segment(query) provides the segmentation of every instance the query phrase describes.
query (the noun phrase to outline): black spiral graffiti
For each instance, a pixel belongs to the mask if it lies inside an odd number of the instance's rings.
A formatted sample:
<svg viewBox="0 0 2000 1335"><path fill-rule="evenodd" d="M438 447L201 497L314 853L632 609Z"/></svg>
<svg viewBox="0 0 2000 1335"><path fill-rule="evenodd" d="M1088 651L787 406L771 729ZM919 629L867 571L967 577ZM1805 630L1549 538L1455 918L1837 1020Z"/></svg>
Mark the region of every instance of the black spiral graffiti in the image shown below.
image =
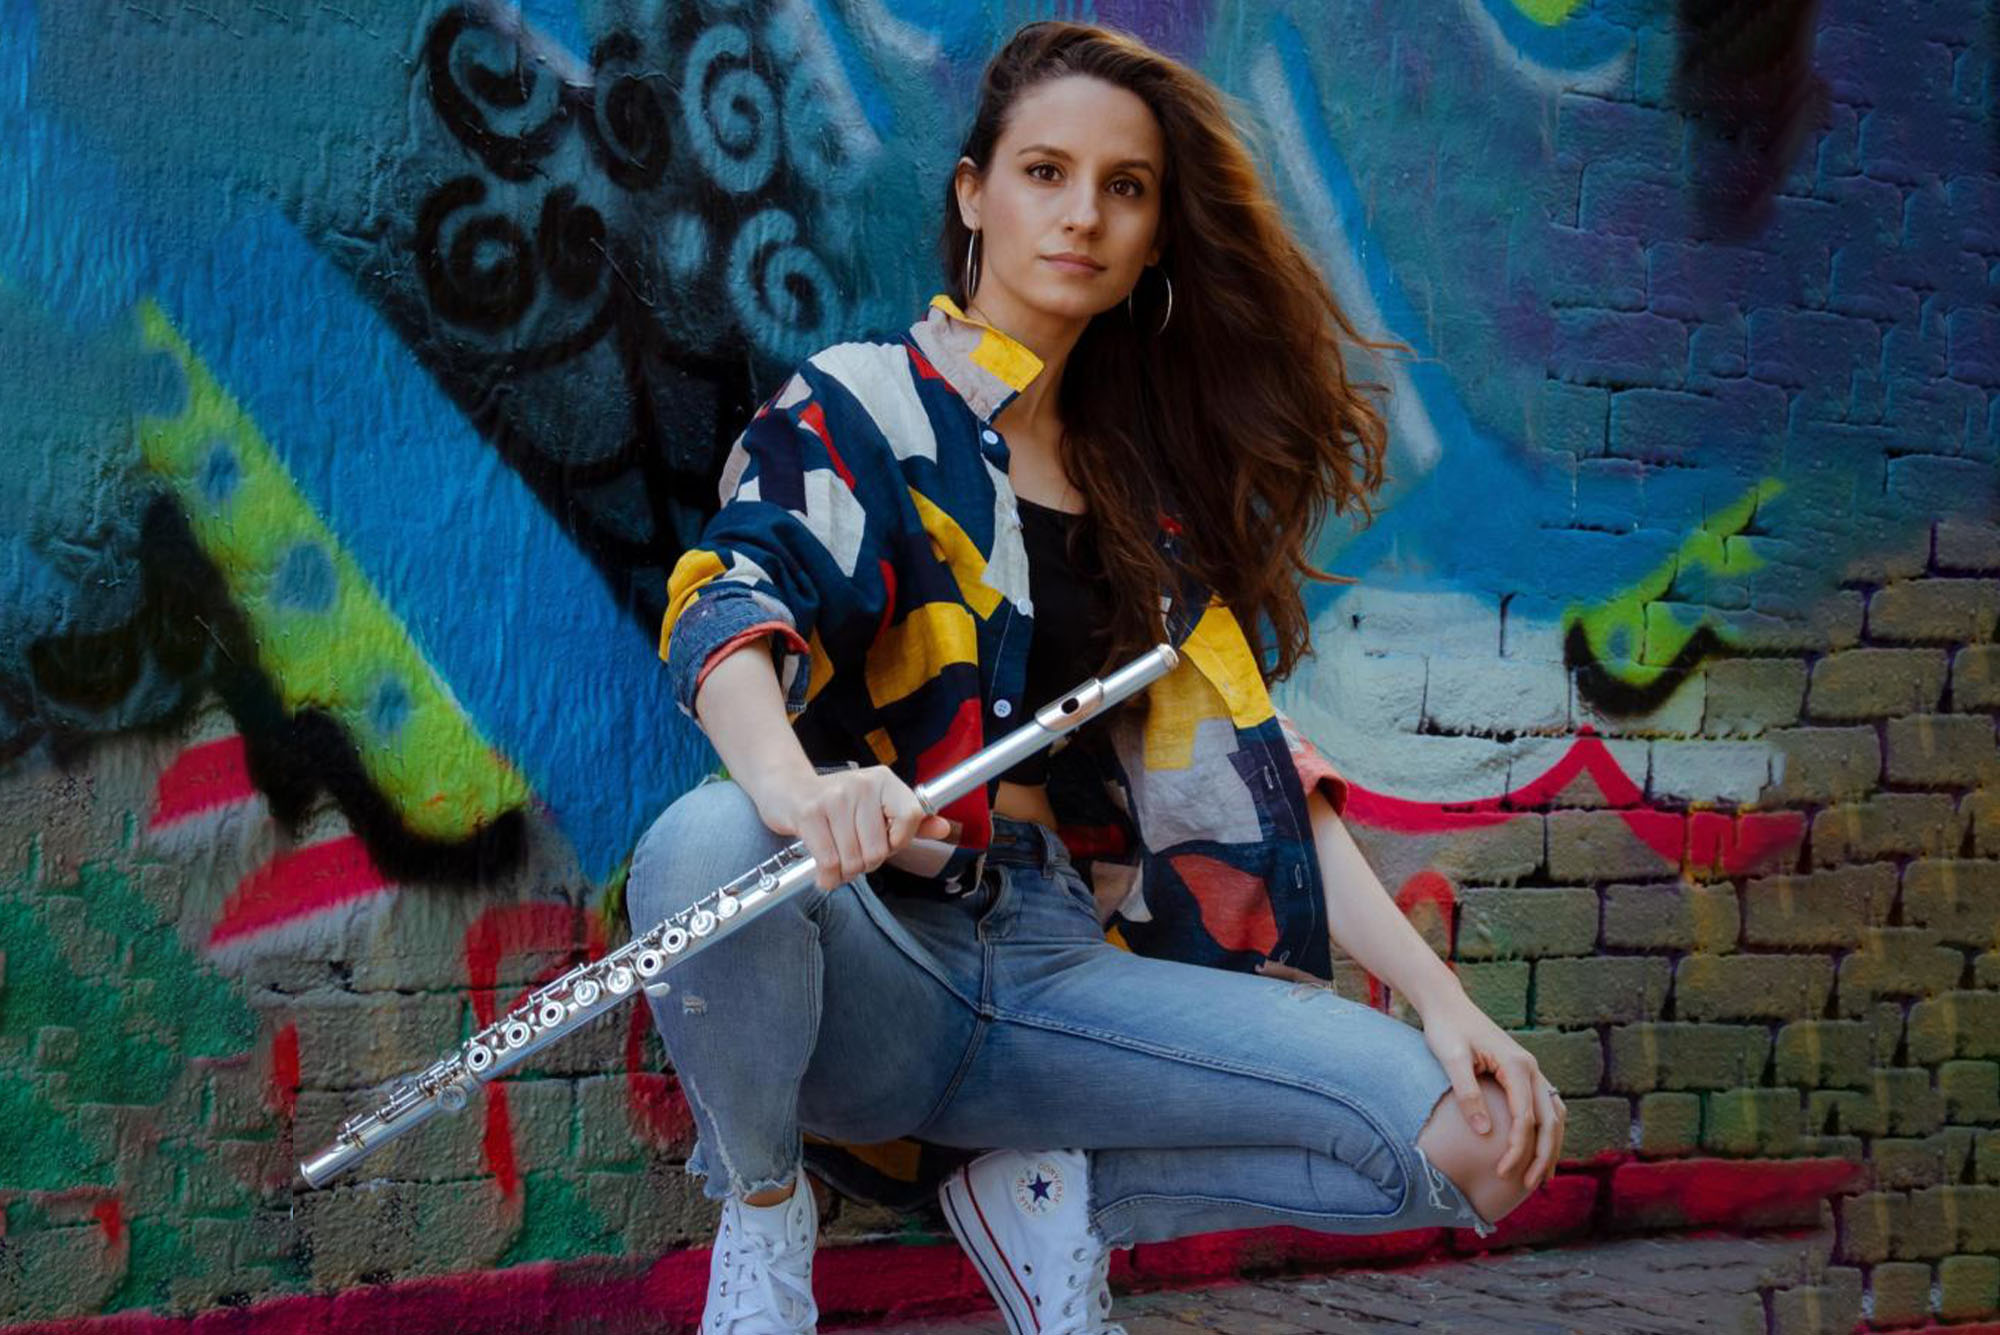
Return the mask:
<svg viewBox="0 0 2000 1335"><path fill-rule="evenodd" d="M827 340L839 322L839 284L798 223L814 182L785 155L780 83L745 14L710 24L679 6L656 35L616 30L593 44L590 81L555 78L553 54L528 50L534 39L511 15L483 2L443 12L423 37L423 82L439 125L471 160L419 201L410 234L423 305L408 311L403 293L380 294L447 389L588 554L648 635L664 611L665 575L711 514L721 456L784 360L772 350ZM587 400L601 416L580 421L572 405Z"/></svg>

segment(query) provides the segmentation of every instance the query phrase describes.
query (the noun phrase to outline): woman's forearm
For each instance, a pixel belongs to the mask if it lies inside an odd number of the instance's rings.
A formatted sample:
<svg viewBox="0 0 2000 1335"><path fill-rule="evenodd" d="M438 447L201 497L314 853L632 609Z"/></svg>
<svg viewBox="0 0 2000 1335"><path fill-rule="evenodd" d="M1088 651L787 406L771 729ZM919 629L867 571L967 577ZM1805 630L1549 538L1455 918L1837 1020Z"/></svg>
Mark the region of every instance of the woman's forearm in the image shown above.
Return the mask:
<svg viewBox="0 0 2000 1335"><path fill-rule="evenodd" d="M1321 793L1312 792L1307 801L1325 893L1332 942L1372 974L1409 999L1420 1014L1436 1001L1463 995L1462 984L1405 917L1364 858L1339 816Z"/></svg>
<svg viewBox="0 0 2000 1335"><path fill-rule="evenodd" d="M769 810L769 799L781 785L810 781L816 772L788 720L767 635L746 642L710 667L695 696L695 717L730 775L761 811Z"/></svg>

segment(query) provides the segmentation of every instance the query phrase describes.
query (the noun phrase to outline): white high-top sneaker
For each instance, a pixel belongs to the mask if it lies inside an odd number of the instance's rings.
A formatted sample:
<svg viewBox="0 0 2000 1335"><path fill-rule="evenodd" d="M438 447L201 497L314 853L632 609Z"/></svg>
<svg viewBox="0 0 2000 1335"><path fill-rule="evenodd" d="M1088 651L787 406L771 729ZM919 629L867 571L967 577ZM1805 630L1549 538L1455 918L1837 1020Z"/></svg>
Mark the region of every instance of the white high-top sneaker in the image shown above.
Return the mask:
<svg viewBox="0 0 2000 1335"><path fill-rule="evenodd" d="M1112 1300L1107 1282L1110 1250L1089 1231L1087 1215L1088 1157L1078 1150L1028 1152L1001 1150L988 1153L954 1171L940 1187L940 1199L949 1227L978 1270L1013 1335L1126 1335L1122 1327L1107 1320Z"/></svg>
<svg viewBox="0 0 2000 1335"><path fill-rule="evenodd" d="M818 1215L813 1190L801 1171L795 1176L792 1196L771 1206L750 1206L732 1194L725 1203L712 1249L707 1295L700 1326L702 1335L814 1335L818 1313L811 1286L812 1259L816 1244Z"/></svg>

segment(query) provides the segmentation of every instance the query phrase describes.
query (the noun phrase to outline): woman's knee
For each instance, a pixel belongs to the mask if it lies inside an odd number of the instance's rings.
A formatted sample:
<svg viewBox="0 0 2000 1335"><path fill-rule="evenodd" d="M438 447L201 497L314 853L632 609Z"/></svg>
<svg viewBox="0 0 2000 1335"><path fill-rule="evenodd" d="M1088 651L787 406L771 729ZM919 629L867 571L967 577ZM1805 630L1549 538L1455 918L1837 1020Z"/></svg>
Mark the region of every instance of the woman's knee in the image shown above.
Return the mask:
<svg viewBox="0 0 2000 1335"><path fill-rule="evenodd" d="M771 855L784 841L764 825L748 795L734 781L722 780L700 784L683 793L654 820L635 846L627 876L627 914L637 932L687 907Z"/></svg>
<svg viewBox="0 0 2000 1335"><path fill-rule="evenodd" d="M1533 1145L1507 1178L1497 1172L1498 1161L1506 1154L1514 1123L1503 1088L1491 1076L1481 1075L1478 1080L1492 1129L1483 1136L1474 1130L1465 1119L1458 1100L1449 1089L1441 1096L1416 1140L1433 1166L1449 1178L1483 1219L1496 1223L1530 1195L1522 1183L1522 1172L1533 1158Z"/></svg>

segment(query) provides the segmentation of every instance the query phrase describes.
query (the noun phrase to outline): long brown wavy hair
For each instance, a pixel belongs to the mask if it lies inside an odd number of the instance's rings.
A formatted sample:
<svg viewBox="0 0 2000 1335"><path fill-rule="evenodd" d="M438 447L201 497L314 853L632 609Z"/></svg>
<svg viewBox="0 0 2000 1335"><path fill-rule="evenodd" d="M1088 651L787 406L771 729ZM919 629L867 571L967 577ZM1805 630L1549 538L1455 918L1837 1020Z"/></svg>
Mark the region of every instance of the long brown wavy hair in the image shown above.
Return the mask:
<svg viewBox="0 0 2000 1335"><path fill-rule="evenodd" d="M1038 84L1071 75L1087 75L1131 91L1149 105L1163 132L1166 154L1162 193L1160 269L1172 280L1173 313L1161 332L1165 286L1149 272L1135 291L1132 317L1123 303L1093 319L1070 353L1057 400L1065 431L1061 462L1088 502L1084 537L1094 537L1116 601L1105 665L1125 661L1163 638L1156 594L1175 582L1155 539L1162 514L1179 514L1188 568L1231 608L1249 637L1267 681L1285 678L1312 648L1299 580L1352 583L1312 565L1307 549L1329 511L1371 518L1370 496L1384 483L1385 425L1371 398L1382 386L1350 380L1346 358L1355 349L1387 350L1360 335L1282 217L1216 87L1199 73L1122 32L1062 21L1040 21L1019 28L985 69L979 105L962 150L983 177L1013 104ZM970 301L962 268L969 238L948 179L938 253L950 288L962 307Z"/></svg>

